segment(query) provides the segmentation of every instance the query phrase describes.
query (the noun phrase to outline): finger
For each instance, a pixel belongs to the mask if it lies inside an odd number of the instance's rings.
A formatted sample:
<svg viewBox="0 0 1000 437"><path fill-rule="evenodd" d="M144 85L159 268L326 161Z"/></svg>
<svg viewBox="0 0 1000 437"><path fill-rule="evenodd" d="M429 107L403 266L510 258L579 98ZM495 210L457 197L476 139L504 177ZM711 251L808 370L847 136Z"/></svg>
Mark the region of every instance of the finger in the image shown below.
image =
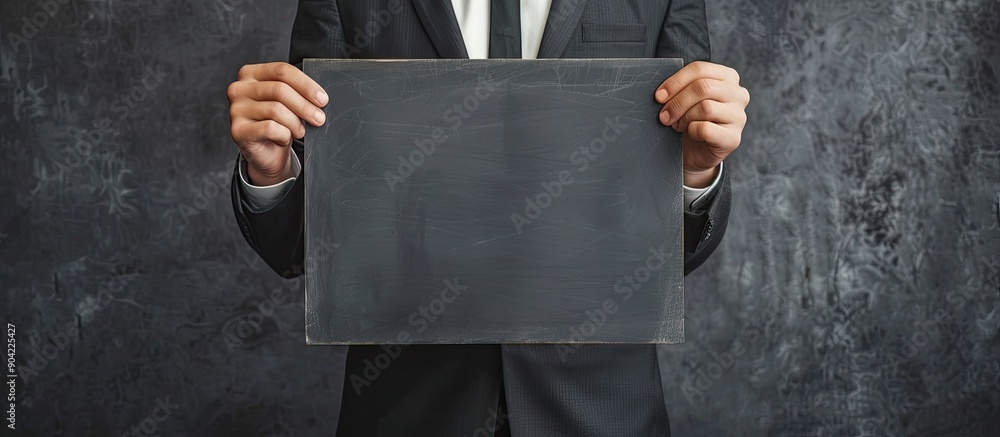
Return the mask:
<svg viewBox="0 0 1000 437"><path fill-rule="evenodd" d="M703 100L695 105L676 121L671 125L675 130L682 132L686 130L690 123L698 121L706 121L718 124L730 124L742 126L746 123L746 116L745 112L732 104L728 104L713 100Z"/></svg>
<svg viewBox="0 0 1000 437"><path fill-rule="evenodd" d="M698 79L669 99L661 110L659 118L664 125L671 125L698 103L704 100L713 100L724 103L737 103L746 106L744 102L745 89L737 85L724 81L712 79Z"/></svg>
<svg viewBox="0 0 1000 437"><path fill-rule="evenodd" d="M238 73L239 80L258 81L277 81L285 83L292 87L295 91L306 98L317 107L323 107L328 103L329 97L320 85L310 78L301 70L290 64L282 62L245 65Z"/></svg>
<svg viewBox="0 0 1000 437"><path fill-rule="evenodd" d="M670 98L689 86L695 81L701 79L711 79L739 84L739 75L737 71L729 67L704 61L696 61L687 65L670 77L663 81L654 93L656 101L662 104L666 103Z"/></svg>
<svg viewBox="0 0 1000 437"><path fill-rule="evenodd" d="M245 97L258 102L267 102L272 101L279 102L292 111L300 118L316 126L322 125L325 121L325 115L322 110L306 99L286 83L277 81L266 81L264 82L251 82L240 85L235 92Z"/></svg>
<svg viewBox="0 0 1000 437"><path fill-rule="evenodd" d="M288 128L295 138L303 138L305 134L305 128L300 118L284 105L276 101L260 102L251 100L236 103L230 106L230 114L232 119L244 118L250 121L258 121L273 120Z"/></svg>
<svg viewBox="0 0 1000 437"><path fill-rule="evenodd" d="M715 123L703 121L691 122L685 133L690 139L697 141L703 142L710 146L702 153L709 153L720 160L725 158L725 156L718 156L715 152L722 152L727 154L739 146L741 139L741 134L742 130L733 126L721 125Z"/></svg>
<svg viewBox="0 0 1000 437"><path fill-rule="evenodd" d="M292 140L291 130L274 120L255 121L245 120L234 121L231 133L234 140L246 154L243 156L272 152L277 153L277 150L269 151L267 145L274 144L283 147L291 146Z"/></svg>

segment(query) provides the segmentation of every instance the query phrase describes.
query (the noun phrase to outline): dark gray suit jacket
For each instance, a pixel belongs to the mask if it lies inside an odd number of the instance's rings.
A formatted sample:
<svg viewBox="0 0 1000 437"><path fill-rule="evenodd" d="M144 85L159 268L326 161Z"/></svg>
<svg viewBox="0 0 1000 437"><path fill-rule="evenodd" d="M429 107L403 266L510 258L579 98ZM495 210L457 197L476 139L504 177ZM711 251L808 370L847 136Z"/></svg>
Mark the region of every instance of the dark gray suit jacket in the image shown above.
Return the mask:
<svg viewBox="0 0 1000 437"><path fill-rule="evenodd" d="M466 345L418 346L406 346L376 380L357 389L351 375L360 375L386 351L379 347L363 346L349 348L339 436L372 435L464 436L496 435L539 436L669 435L669 430L654 345L590 345L576 348L568 355L551 345ZM450 0L300 0L291 39L290 62L301 67L302 58L468 58ZM538 58L682 57L687 62L711 58L703 0L553 0L540 48ZM303 273L303 173L278 204L265 211L253 212L241 198L238 173L234 173L232 196L237 221L248 243L277 272L288 278ZM730 200L729 171L724 171L721 183L707 209L685 214L685 272L699 266L719 244L728 222ZM303 143L297 139L292 146L301 159Z"/></svg>

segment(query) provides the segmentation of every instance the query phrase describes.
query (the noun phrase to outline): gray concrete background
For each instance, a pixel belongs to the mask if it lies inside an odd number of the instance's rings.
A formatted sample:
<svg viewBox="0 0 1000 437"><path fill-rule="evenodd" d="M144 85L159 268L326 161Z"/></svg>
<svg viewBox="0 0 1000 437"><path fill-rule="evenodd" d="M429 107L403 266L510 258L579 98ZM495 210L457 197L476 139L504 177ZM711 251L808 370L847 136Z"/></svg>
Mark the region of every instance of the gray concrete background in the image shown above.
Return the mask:
<svg viewBox="0 0 1000 437"><path fill-rule="evenodd" d="M1000 406L1000 211L1000 85L1000 5L994 0L810 1L708 1L715 61L738 68L753 97L743 146L728 161L734 170L734 214L719 252L687 280L687 344L662 348L660 356L673 431L677 435L837 436L842 435L997 435ZM26 435L117 435L154 424L160 435L332 435L339 405L341 348L304 346L302 282L279 280L255 257L234 225L229 199L229 176L236 150L229 137L226 87L242 64L284 59L295 2L236 0L156 2L14 0L0 5L0 288L0 324L15 324L19 360L18 425ZM152 419L158 406L170 406L160 422Z"/></svg>

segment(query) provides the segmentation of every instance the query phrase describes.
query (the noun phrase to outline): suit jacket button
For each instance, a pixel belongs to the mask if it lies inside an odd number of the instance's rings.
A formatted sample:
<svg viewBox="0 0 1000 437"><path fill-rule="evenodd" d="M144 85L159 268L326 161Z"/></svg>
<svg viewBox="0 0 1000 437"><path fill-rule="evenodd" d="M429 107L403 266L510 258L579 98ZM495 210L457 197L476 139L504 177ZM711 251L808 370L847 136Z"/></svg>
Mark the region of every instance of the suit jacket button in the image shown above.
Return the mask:
<svg viewBox="0 0 1000 437"><path fill-rule="evenodd" d="M703 240L705 240L706 241L710 239L712 230L714 225L714 220L709 220L706 227L704 236Z"/></svg>

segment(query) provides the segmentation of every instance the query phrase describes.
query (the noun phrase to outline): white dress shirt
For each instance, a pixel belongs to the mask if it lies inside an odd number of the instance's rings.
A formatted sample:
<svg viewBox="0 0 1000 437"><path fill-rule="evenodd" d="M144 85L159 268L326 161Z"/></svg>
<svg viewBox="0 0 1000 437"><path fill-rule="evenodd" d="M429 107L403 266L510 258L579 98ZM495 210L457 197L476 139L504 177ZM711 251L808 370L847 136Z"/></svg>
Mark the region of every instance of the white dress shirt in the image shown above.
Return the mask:
<svg viewBox="0 0 1000 437"><path fill-rule="evenodd" d="M487 59L489 50L490 12L490 0L452 0L453 8L455 12L467 51L471 59ZM521 50L523 59L536 59L551 3L551 0L520 0Z"/></svg>
<svg viewBox="0 0 1000 437"><path fill-rule="evenodd" d="M452 0L453 7L469 57L473 59L488 59L489 46L490 0ZM536 59L538 53L552 0L520 0L521 28L521 50L523 59ZM249 184L246 169L246 162L240 157L240 173L244 197L252 210L259 211L267 209L279 202L286 192L291 188L301 171L301 164L296 155L292 153L292 173L296 176L276 184L268 186L257 186ZM722 164L719 165L716 178L710 186L700 189L684 187L684 206L689 209L704 202L702 197L718 184L722 174Z"/></svg>

